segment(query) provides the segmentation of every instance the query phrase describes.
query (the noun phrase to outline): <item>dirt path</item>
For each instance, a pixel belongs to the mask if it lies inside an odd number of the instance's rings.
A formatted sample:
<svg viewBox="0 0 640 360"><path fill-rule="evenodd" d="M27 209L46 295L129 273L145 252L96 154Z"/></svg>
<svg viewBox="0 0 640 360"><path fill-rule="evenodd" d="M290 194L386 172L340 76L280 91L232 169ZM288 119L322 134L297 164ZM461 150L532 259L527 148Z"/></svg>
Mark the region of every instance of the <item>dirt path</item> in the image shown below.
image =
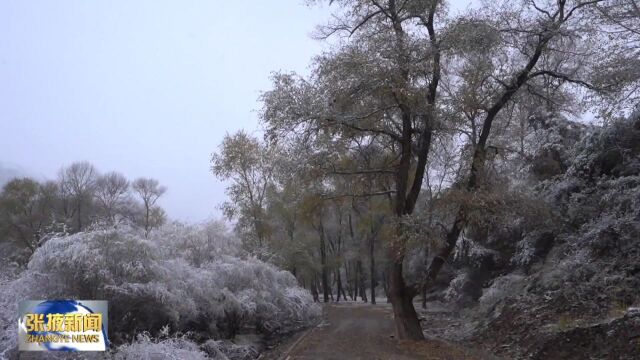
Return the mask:
<svg viewBox="0 0 640 360"><path fill-rule="evenodd" d="M288 348L281 356L281 360L299 360L364 359L368 360L379 359L409 360L418 359L493 359L478 352L438 340L430 340L418 342L406 341L399 341L393 338L394 330L391 308L388 304L373 305L353 303L338 303L324 306L324 318L321 324L298 337L293 344L287 344Z"/></svg>

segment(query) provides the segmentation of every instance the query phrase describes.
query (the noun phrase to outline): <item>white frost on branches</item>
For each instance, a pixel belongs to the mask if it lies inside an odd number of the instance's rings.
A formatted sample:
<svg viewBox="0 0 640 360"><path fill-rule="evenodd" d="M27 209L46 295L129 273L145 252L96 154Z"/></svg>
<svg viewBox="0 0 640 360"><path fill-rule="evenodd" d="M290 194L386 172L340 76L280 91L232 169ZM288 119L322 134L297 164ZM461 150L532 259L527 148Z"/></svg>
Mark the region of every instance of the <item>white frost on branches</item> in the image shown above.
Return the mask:
<svg viewBox="0 0 640 360"><path fill-rule="evenodd" d="M125 227L100 229L52 238L35 252L26 270L16 279L0 285L0 349L7 349L0 359L16 349L15 324L18 302L24 299L77 298L109 300L110 304L110 333L112 338L133 339L143 330L154 336L160 335L171 329L175 332L197 331L202 336L216 340L231 338L243 328L254 328L264 334L288 332L307 325L321 313L306 290L299 288L293 275L255 258L243 259L229 255L236 253L231 241L224 231L210 232L208 226L180 226L173 224L160 229L147 239L142 231ZM175 345L185 343L175 340L158 342L149 338L139 338L133 344L123 347L123 358L131 358L126 354L136 354L145 349L162 351L169 346L179 359L182 353L189 358L198 358L199 350Z"/></svg>

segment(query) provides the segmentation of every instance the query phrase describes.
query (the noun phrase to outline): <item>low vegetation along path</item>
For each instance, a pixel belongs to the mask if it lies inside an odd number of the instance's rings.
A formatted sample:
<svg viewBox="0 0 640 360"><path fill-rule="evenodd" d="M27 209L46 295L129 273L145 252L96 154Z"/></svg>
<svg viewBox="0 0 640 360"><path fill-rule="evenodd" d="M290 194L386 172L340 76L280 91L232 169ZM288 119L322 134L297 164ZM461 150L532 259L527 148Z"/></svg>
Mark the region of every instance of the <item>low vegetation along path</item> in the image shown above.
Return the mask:
<svg viewBox="0 0 640 360"><path fill-rule="evenodd" d="M292 344L287 344L288 348L279 358L283 360L348 359L392 359L396 360L431 359L487 359L491 358L469 349L439 340L413 341L399 341L393 338L394 332L394 326L391 307L387 304L373 305L348 302L325 305L323 311L323 321L318 325L305 333Z"/></svg>

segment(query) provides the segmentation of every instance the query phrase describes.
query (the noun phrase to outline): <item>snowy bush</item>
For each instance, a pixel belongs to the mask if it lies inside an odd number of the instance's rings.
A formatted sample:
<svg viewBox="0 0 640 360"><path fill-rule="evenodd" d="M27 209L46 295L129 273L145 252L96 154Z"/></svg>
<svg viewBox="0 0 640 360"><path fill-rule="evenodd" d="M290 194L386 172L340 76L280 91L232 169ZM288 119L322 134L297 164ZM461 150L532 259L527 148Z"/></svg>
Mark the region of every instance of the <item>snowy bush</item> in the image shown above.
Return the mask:
<svg viewBox="0 0 640 360"><path fill-rule="evenodd" d="M479 303L486 308L490 308L501 300L513 295L517 294L523 289L525 282L525 277L517 274L508 274L494 279L490 287L483 290L483 293L479 300Z"/></svg>
<svg viewBox="0 0 640 360"><path fill-rule="evenodd" d="M132 228L121 227L87 231L68 236L53 237L35 252L26 270L17 279L0 284L0 350L15 348L15 326L18 301L27 299L73 298L80 299L101 299L109 301L110 337L114 344L130 342L142 332L155 336L168 327L173 332L191 333L197 339L219 339L232 338L244 328L255 329L266 335L291 331L307 325L319 315L320 311L308 292L297 287L297 281L291 274L254 258L242 259L225 254L229 248L217 248L206 233L202 234L192 227L182 227L184 238L179 227L159 231L150 239L145 239L143 234ZM194 352L193 359L199 352L188 347L182 348L179 342L155 342L143 337L124 349L123 358L133 357L144 348L161 349L167 346L177 347L176 354ZM179 252L182 246L207 239L210 252L195 259L192 252ZM172 241L160 237L169 234Z"/></svg>
<svg viewBox="0 0 640 360"><path fill-rule="evenodd" d="M640 230L638 220L640 213L640 144L640 118L636 117L617 121L585 138L577 149L574 163L564 178L556 184L551 186L550 192L564 192L568 194L558 198L560 206L565 209L569 221L577 230L571 229L568 241L576 248L589 248L595 256L603 256L626 250L637 245L637 240ZM574 184L567 188L566 183Z"/></svg>
<svg viewBox="0 0 640 360"><path fill-rule="evenodd" d="M578 315L600 316L607 313L613 303L631 304L638 301L640 248L640 114L618 121L603 127L584 127L564 121L540 124L539 129L526 139L530 153L528 178L494 176L492 184L500 184L495 192L501 196L488 195L491 211L479 212L478 221L471 222L458 242L453 262L459 275L450 283L444 295L446 299L457 304L465 304L470 294L475 294L469 284L474 281L484 287L478 301L481 308L488 309L510 297L517 303L524 299L536 299L553 311ZM486 271L477 277L479 265L485 265Z"/></svg>
<svg viewBox="0 0 640 360"><path fill-rule="evenodd" d="M184 359L203 360L209 359L206 353L201 350L198 345L188 339L175 337L162 340L154 340L146 332L138 335L136 341L119 347L113 358L116 360L180 360Z"/></svg>
<svg viewBox="0 0 640 360"><path fill-rule="evenodd" d="M185 259L195 266L199 266L202 264L213 260L221 255L231 255L235 256L239 255L240 243L238 239L229 232L225 224L219 221L211 221L197 225L189 225L178 222L174 222L166 225L158 229L151 235L154 244L165 258L171 258L180 257Z"/></svg>
<svg viewBox="0 0 640 360"><path fill-rule="evenodd" d="M259 355L257 351L250 346L242 345L237 345L225 340L221 341L209 340L202 345L202 349L212 358L218 360L249 360L256 359Z"/></svg>
<svg viewBox="0 0 640 360"><path fill-rule="evenodd" d="M458 274L450 283L448 288L445 290L444 297L445 300L454 302L459 301L464 297L464 289L465 285L469 282L469 278L468 273L463 271Z"/></svg>
<svg viewBox="0 0 640 360"><path fill-rule="evenodd" d="M629 276L637 271L637 264L640 259L640 186L640 118L637 114L627 119L619 120L602 128L595 129L582 139L572 151L572 163L566 173L552 181L544 182L537 187L564 225L555 230L558 241L553 253L536 276L532 290L563 306L571 298L572 311L590 311L595 314L605 312L610 304L618 302L628 303L636 301L640 281L634 276ZM520 265L531 250L526 243L522 243L518 253L524 256L512 259ZM535 234L531 233L525 237L530 239Z"/></svg>
<svg viewBox="0 0 640 360"><path fill-rule="evenodd" d="M151 242L138 235L134 230L106 229L78 233L73 235L54 238L37 250L28 265L30 271L55 274L65 280L66 286L77 296L88 298L97 298L104 294L105 289L131 284L148 283L157 278L161 270L157 254Z"/></svg>
<svg viewBox="0 0 640 360"><path fill-rule="evenodd" d="M511 264L526 268L528 267L537 260L542 260L551 249L555 240L555 234L547 229L543 229L539 230L531 230L525 234L521 240L517 242L515 250L511 259Z"/></svg>
<svg viewBox="0 0 640 360"><path fill-rule="evenodd" d="M478 268L483 266L483 264L490 263L494 264L499 262L500 254L496 251L488 248L469 238L462 236L456 245L453 256L454 261L463 261L467 264Z"/></svg>
<svg viewBox="0 0 640 360"><path fill-rule="evenodd" d="M279 270L272 266L254 258L243 260L231 257L224 257L221 261L211 263L207 269L212 273L218 274L216 287L228 290L238 304L242 318L248 318L253 320L258 329L267 334L291 331L308 323L320 314L319 309L308 292L295 286L297 282L291 273Z"/></svg>

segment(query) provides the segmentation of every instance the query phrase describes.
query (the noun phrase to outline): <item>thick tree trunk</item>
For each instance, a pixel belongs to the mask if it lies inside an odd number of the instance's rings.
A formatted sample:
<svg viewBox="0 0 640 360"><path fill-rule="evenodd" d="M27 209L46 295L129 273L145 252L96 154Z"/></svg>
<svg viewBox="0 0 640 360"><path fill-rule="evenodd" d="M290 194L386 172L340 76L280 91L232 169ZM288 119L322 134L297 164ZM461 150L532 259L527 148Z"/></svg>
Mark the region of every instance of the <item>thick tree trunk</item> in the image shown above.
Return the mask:
<svg viewBox="0 0 640 360"><path fill-rule="evenodd" d="M424 336L422 330L417 314L413 305L413 299L416 294L414 290L406 285L403 278L402 269L402 260L394 262L391 266L390 273L390 287L389 292L390 298L393 308L397 335L399 339L424 340Z"/></svg>

